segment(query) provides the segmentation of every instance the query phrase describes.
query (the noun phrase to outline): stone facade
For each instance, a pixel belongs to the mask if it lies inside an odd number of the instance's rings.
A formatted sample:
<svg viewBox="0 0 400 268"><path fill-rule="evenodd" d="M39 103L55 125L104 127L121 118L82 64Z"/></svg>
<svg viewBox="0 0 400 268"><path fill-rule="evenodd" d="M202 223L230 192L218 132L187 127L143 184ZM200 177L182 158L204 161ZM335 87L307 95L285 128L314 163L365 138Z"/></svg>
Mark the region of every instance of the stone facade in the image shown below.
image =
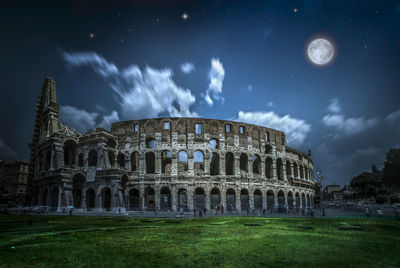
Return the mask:
<svg viewBox="0 0 400 268"><path fill-rule="evenodd" d="M191 211L196 210L214 210L219 204L229 211L268 210L312 206L315 193L314 187L313 164L310 151L308 155L286 146L285 133L276 130L249 124L222 120L195 118L163 118L125 121L112 124L111 131L99 128L89 131L83 135L75 130L60 123L56 98L55 80L46 77L41 94L38 98L35 125L31 147L31 168L34 184L35 202L59 210L72 205L75 210L87 211L122 210L135 210L176 211L182 209Z"/></svg>
<svg viewBox="0 0 400 268"><path fill-rule="evenodd" d="M0 163L0 203L5 204L12 202L18 205L23 205L30 202L29 197L30 197L29 190L29 163L24 161L18 161L20 160L9 163Z"/></svg>

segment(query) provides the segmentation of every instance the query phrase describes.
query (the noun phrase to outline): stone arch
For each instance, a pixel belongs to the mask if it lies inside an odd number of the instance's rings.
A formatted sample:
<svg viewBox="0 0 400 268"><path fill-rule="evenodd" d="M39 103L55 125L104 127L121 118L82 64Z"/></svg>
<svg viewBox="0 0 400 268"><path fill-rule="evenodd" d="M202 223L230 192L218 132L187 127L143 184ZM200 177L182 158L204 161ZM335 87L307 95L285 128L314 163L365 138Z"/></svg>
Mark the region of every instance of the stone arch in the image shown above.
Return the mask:
<svg viewBox="0 0 400 268"><path fill-rule="evenodd" d="M163 173L167 173L167 174L171 173L172 163L172 153L170 151L166 150L161 153L161 164L162 162L161 171Z"/></svg>
<svg viewBox="0 0 400 268"><path fill-rule="evenodd" d="M113 152L109 151L108 154L110 167L113 168L114 168L115 162L115 154Z"/></svg>
<svg viewBox="0 0 400 268"><path fill-rule="evenodd" d="M240 156L240 171L248 172L248 158L247 154L243 153L241 153Z"/></svg>
<svg viewBox="0 0 400 268"><path fill-rule="evenodd" d="M266 157L265 164L265 174L266 178L271 179L273 178L273 162L271 157Z"/></svg>
<svg viewBox="0 0 400 268"><path fill-rule="evenodd" d="M118 165L121 169L124 169L125 167L125 156L121 151L118 155L117 159Z"/></svg>
<svg viewBox="0 0 400 268"><path fill-rule="evenodd" d="M188 171L188 153L184 150L180 150L178 154L178 172L183 172Z"/></svg>
<svg viewBox="0 0 400 268"><path fill-rule="evenodd" d="M282 180L284 179L283 174L283 162L281 158L278 158L277 161L277 176L278 180Z"/></svg>
<svg viewBox="0 0 400 268"><path fill-rule="evenodd" d="M266 145L265 146L265 154L272 154L272 146L268 144Z"/></svg>
<svg viewBox="0 0 400 268"><path fill-rule="evenodd" d="M306 166L304 167L305 179L308 180L308 170Z"/></svg>
<svg viewBox="0 0 400 268"><path fill-rule="evenodd" d="M131 210L137 210L139 209L140 199L139 194L139 190L135 188L131 188L128 194L128 205L129 203L128 209Z"/></svg>
<svg viewBox="0 0 400 268"><path fill-rule="evenodd" d="M130 162L131 160L131 171L138 171L139 169L139 152L135 151L131 153Z"/></svg>
<svg viewBox="0 0 400 268"><path fill-rule="evenodd" d="M187 193L186 189L182 188L180 190L179 188L178 195L178 208L181 209L186 210L187 208Z"/></svg>
<svg viewBox="0 0 400 268"><path fill-rule="evenodd" d="M216 138L212 138L211 140L210 138L209 145L209 149L213 150L214 149L219 149L219 140Z"/></svg>
<svg viewBox="0 0 400 268"><path fill-rule="evenodd" d="M212 176L221 174L220 173L220 161L219 154L214 152L212 153L210 153L210 175Z"/></svg>
<svg viewBox="0 0 400 268"><path fill-rule="evenodd" d="M294 208L294 200L295 202L293 195L294 194L290 191L289 190L287 197L287 201L289 210L293 210Z"/></svg>
<svg viewBox="0 0 400 268"><path fill-rule="evenodd" d="M152 137L148 137L147 139L146 137L146 148L155 149L156 149L157 144L156 140Z"/></svg>
<svg viewBox="0 0 400 268"><path fill-rule="evenodd" d="M262 194L261 190L257 189L256 189L253 194L254 204L254 209L259 210L261 210L263 205Z"/></svg>
<svg viewBox="0 0 400 268"><path fill-rule="evenodd" d="M288 179L292 174L291 173L291 162L288 160L286 160L286 174Z"/></svg>
<svg viewBox="0 0 400 268"><path fill-rule="evenodd" d="M89 167L96 166L97 166L97 160L98 158L97 151L93 149L93 150L90 151L88 157L88 165Z"/></svg>
<svg viewBox="0 0 400 268"><path fill-rule="evenodd" d="M96 195L94 189L90 188L89 187L86 191L86 208L89 212L90 211L95 208L95 201Z"/></svg>
<svg viewBox="0 0 400 268"><path fill-rule="evenodd" d="M116 142L114 138L109 138L107 141L107 146L114 149L116 148Z"/></svg>
<svg viewBox="0 0 400 268"><path fill-rule="evenodd" d="M210 193L210 209L216 209L219 204L220 206L221 200L221 198L219 189L215 187L215 188L212 189Z"/></svg>
<svg viewBox="0 0 400 268"><path fill-rule="evenodd" d="M160 209L166 211L172 210L171 209L171 192L168 186L164 186L161 188L160 195Z"/></svg>
<svg viewBox="0 0 400 268"><path fill-rule="evenodd" d="M151 211L155 210L155 193L154 188L153 188L149 186L145 188L145 210L149 210Z"/></svg>
<svg viewBox="0 0 400 268"><path fill-rule="evenodd" d="M227 152L225 158L225 169L226 175L234 175L235 173L235 171L234 156L232 152Z"/></svg>
<svg viewBox="0 0 400 268"><path fill-rule="evenodd" d="M226 192L226 210L229 211L235 211L236 209L236 197L235 190L231 188L228 188Z"/></svg>
<svg viewBox="0 0 400 268"><path fill-rule="evenodd" d="M307 192L306 199L306 206L308 209L311 205L310 198L310 196Z"/></svg>
<svg viewBox="0 0 400 268"><path fill-rule="evenodd" d="M280 211L284 211L285 209L285 195L283 191L281 189L278 193L278 210Z"/></svg>
<svg viewBox="0 0 400 268"><path fill-rule="evenodd" d="M293 174L295 178L298 178L298 166L296 162L294 162L293 165Z"/></svg>
<svg viewBox="0 0 400 268"><path fill-rule="evenodd" d="M275 200L275 195L273 190L268 190L267 193L267 209L272 210L274 209L275 203L274 204Z"/></svg>
<svg viewBox="0 0 400 268"><path fill-rule="evenodd" d="M75 174L72 179L72 186L73 204L74 208L78 208L78 209L82 207L82 195L84 184L86 180L84 176L82 174L78 173L79 174Z"/></svg>
<svg viewBox="0 0 400 268"><path fill-rule="evenodd" d="M195 170L204 171L204 155L202 151L200 150L198 150L194 152L194 168Z"/></svg>
<svg viewBox="0 0 400 268"><path fill-rule="evenodd" d="M149 174L154 174L155 172L155 154L152 152L148 152L145 154L146 168L146 173Z"/></svg>
<svg viewBox="0 0 400 268"><path fill-rule="evenodd" d="M205 192L203 188L198 187L198 188L195 189L195 209L198 211L203 211L205 207Z"/></svg>
<svg viewBox="0 0 400 268"><path fill-rule="evenodd" d="M75 164L75 157L77 144L76 143L74 140L68 140L64 142L64 166L74 166Z"/></svg>
<svg viewBox="0 0 400 268"><path fill-rule="evenodd" d="M303 208L307 207L306 206L306 197L304 193L302 193L301 196L301 203Z"/></svg>
<svg viewBox="0 0 400 268"><path fill-rule="evenodd" d="M256 154L252 156L253 170L253 174L261 174L261 159L259 155Z"/></svg>
<svg viewBox="0 0 400 268"><path fill-rule="evenodd" d="M111 210L111 197L112 199L111 189L108 187L103 187L101 191L102 206L104 210L109 211Z"/></svg>
<svg viewBox="0 0 400 268"><path fill-rule="evenodd" d="M300 178L303 179L304 179L304 174L303 165L300 165Z"/></svg>
<svg viewBox="0 0 400 268"><path fill-rule="evenodd" d="M300 197L299 192L296 192L295 197L296 208L300 208Z"/></svg>
<svg viewBox="0 0 400 268"><path fill-rule="evenodd" d="M247 189L241 189L240 194L241 211L248 211L249 209L249 193Z"/></svg>

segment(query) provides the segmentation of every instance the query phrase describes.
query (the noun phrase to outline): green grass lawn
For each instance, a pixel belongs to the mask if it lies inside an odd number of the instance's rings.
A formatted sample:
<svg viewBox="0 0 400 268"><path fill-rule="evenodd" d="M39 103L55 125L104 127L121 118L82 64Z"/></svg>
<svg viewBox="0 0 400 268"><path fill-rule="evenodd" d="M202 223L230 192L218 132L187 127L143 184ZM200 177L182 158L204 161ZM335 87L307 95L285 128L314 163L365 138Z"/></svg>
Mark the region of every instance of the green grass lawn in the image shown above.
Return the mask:
<svg viewBox="0 0 400 268"><path fill-rule="evenodd" d="M120 217L30 216L4 216L0 217L0 266L7 267L33 266L38 267L70 266L103 267L158 267L162 266L179 267L267 267L381 267L400 267L400 222L386 219L346 219L328 218L320 219L298 218L217 218L187 219L182 221L158 219L137 219ZM248 223L260 223L262 226L244 226ZM28 225L29 219L33 220L33 226Z"/></svg>

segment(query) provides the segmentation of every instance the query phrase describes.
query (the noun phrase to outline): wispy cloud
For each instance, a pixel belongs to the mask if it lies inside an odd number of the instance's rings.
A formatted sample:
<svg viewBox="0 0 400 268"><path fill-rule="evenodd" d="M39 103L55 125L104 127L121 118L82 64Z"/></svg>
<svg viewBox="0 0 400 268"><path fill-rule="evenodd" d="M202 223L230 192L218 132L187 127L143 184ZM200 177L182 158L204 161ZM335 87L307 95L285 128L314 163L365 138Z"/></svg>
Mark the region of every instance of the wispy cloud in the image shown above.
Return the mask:
<svg viewBox="0 0 400 268"><path fill-rule="evenodd" d="M208 105L212 106L214 102L213 102L212 98L216 100L221 100L222 104L224 102L224 98L222 96L222 92L223 82L225 75L225 70L222 63L219 59L215 58L211 58L211 67L208 76L209 80L209 84L208 88L204 94L202 94L205 100Z"/></svg>
<svg viewBox="0 0 400 268"><path fill-rule="evenodd" d="M189 62L184 62L186 63L181 64L180 68L183 73L188 74L195 70L195 66L194 64Z"/></svg>

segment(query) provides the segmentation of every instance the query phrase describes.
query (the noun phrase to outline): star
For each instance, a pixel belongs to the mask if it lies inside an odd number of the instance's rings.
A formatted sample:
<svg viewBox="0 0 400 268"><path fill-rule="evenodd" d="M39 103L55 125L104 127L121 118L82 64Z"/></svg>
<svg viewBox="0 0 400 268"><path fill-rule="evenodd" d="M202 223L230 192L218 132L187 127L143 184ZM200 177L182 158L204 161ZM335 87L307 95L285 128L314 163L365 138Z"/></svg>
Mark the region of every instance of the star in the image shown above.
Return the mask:
<svg viewBox="0 0 400 268"><path fill-rule="evenodd" d="M89 33L89 38L93 39L95 35L94 33Z"/></svg>
<svg viewBox="0 0 400 268"><path fill-rule="evenodd" d="M293 10L294 13L297 13L298 11L297 7L296 9L295 7Z"/></svg>
<svg viewBox="0 0 400 268"><path fill-rule="evenodd" d="M367 45L365 44L361 46L363 47L361 48L367 48Z"/></svg>
<svg viewBox="0 0 400 268"><path fill-rule="evenodd" d="M124 42L124 38L122 38L120 39L121 43Z"/></svg>
<svg viewBox="0 0 400 268"><path fill-rule="evenodd" d="M187 13L183 13L182 15L182 19L185 20L187 20L189 17Z"/></svg>
<svg viewBox="0 0 400 268"><path fill-rule="evenodd" d="M161 20L158 18L156 18L155 21L158 22Z"/></svg>

